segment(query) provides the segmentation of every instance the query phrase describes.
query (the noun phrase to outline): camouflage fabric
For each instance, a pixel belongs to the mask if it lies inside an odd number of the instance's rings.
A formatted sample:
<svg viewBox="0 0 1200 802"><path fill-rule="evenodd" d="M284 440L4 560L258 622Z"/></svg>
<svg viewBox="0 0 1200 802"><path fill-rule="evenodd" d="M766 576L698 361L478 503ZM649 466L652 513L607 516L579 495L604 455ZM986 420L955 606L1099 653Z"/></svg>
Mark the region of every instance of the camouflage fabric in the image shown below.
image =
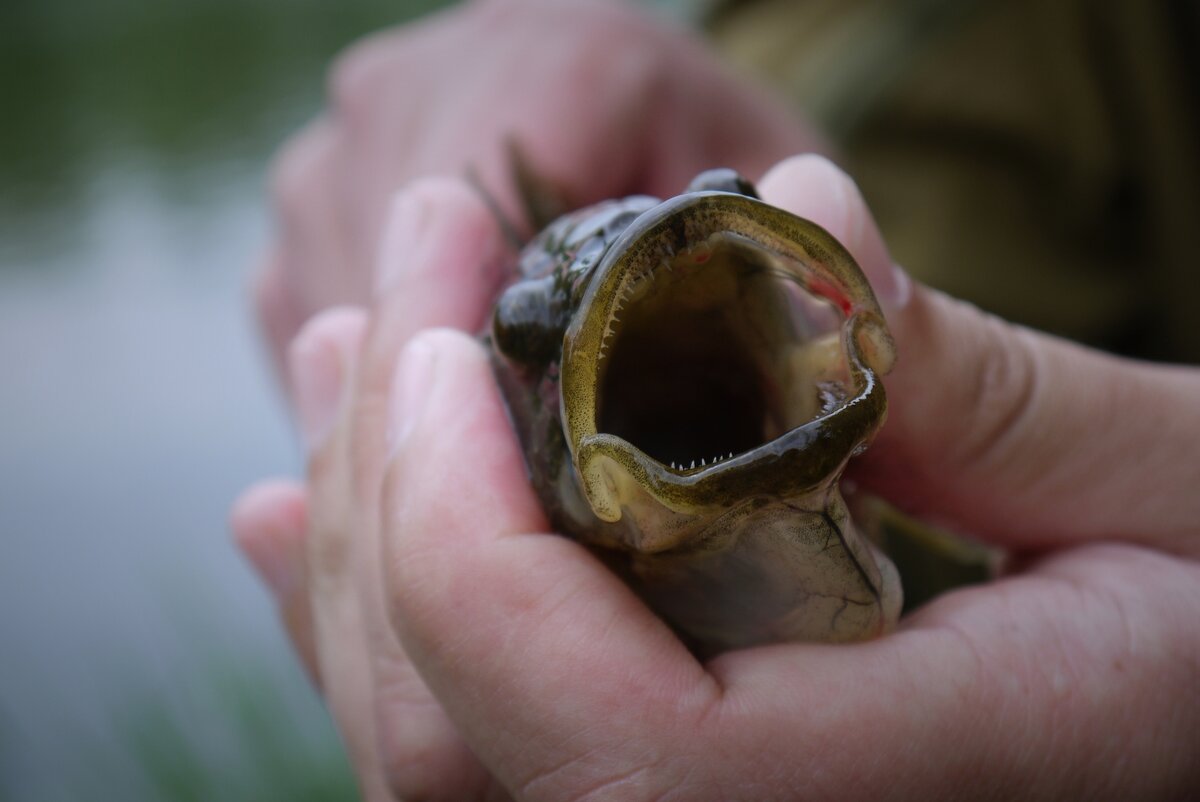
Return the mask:
<svg viewBox="0 0 1200 802"><path fill-rule="evenodd" d="M1200 221L1200 6L1191 2L1060 0L749 0L721 4L707 21L713 41L734 63L774 85L828 132L839 149L838 159L859 182L898 262L920 279L1009 319L1123 353L1159 359L1200 362L1200 258L1196 235Z"/></svg>

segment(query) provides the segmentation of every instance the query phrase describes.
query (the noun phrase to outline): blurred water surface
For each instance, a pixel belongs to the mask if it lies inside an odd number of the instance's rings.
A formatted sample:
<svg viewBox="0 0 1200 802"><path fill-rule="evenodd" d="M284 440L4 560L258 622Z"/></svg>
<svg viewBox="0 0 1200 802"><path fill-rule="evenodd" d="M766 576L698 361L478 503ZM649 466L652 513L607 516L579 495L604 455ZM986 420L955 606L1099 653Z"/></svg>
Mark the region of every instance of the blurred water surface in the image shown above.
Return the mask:
<svg viewBox="0 0 1200 802"><path fill-rule="evenodd" d="M5 0L0 6L0 606L0 798L17 800L124 799L330 799L349 794L348 773L322 708L291 661L269 601L231 547L224 516L239 488L262 475L296 473L300 460L266 370L241 288L269 226L260 188L270 152L320 106L327 60L358 35L427 10L435 0L210 0L74 2L67 0Z"/></svg>

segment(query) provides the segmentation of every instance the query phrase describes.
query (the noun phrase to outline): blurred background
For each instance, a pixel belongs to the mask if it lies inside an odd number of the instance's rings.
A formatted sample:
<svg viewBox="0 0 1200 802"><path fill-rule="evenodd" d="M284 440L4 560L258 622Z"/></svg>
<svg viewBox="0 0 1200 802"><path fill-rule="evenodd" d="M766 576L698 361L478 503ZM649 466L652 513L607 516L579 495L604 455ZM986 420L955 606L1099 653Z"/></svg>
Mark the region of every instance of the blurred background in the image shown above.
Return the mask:
<svg viewBox="0 0 1200 802"><path fill-rule="evenodd" d="M275 393L242 288L271 225L261 186L271 151L321 106L327 61L356 36L438 6L435 0L210 0L72 2L68 0L3 0L0 9L0 527L0 800L287 800L353 798L348 768L323 708L292 659L269 600L231 545L225 510L241 488L259 476L297 473L301 465L282 403Z"/></svg>
<svg viewBox="0 0 1200 802"><path fill-rule="evenodd" d="M291 656L271 602L232 546L226 523L227 507L243 487L262 476L300 473L302 460L262 352L243 288L272 225L262 186L272 151L321 107L328 61L358 36L439 7L443 0L119 0L0 0L0 622L0 800L334 800L355 798L346 761L326 713ZM872 47L828 49L846 60L835 82L820 49L797 47L770 14L728 22L723 48L769 75L794 65L786 89L848 146L847 157L901 262L933 269L939 255L947 270L923 278L1011 318L1131 354L1194 361L1200 352L1194 289L1194 136L1193 71L1147 70L1145 64L1192 65L1196 48L1182 46L1183 60L1155 39L1124 42L1121 14L1099 14L1108 37L1063 68L1064 36L1027 37L1021 9L1059 6L1030 3L893 3L887 8L989 7L932 54L884 25ZM943 167L950 184L986 201L975 220L993 221L990 188L997 186L1037 212L998 223L1050 219L1044 254L1069 282L1054 286L1011 228L971 229L956 193L942 206L888 188L931 183ZM1072 138L1066 98L1087 100L1096 74L1093 62L1145 77L1110 97L1117 119L1145 123L1114 133L1088 123ZM982 75L1015 75L1013 120L993 117L978 87L1009 87ZM708 0L642 0L671 14L699 14ZM1082 272L1073 275L1058 246L1079 241ZM1132 0L1122 4L1077 4L1084 9L1151 9ZM1195 4L1170 3L1178 19L1196 22ZM1141 113L1146 99L1162 100L1160 117ZM1156 136L1183 131L1169 153ZM980 192L968 174L999 180ZM892 58L910 44L916 59ZM1022 265L1033 278L1012 278Z"/></svg>
<svg viewBox="0 0 1200 802"><path fill-rule="evenodd" d="M266 475L298 474L303 466L282 401L276 392L243 289L272 224L262 187L271 153L322 106L330 58L361 35L446 5L446 0L121 0L1 0L0 5L0 564L0 800L336 800L356 797L344 755L323 707L294 661L271 602L232 545L226 522L228 505L249 482Z"/></svg>

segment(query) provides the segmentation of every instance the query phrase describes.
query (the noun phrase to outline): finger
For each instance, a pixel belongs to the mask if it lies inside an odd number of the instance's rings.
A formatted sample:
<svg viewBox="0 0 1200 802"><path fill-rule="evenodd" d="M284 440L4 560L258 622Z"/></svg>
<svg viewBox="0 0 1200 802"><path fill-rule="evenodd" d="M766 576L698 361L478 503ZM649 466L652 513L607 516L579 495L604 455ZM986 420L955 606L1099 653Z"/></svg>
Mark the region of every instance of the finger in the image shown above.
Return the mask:
<svg viewBox="0 0 1200 802"><path fill-rule="evenodd" d="M286 349L305 320L291 297L286 283L278 253L274 251L265 257L251 279L250 292L257 320L267 344L272 365L277 377L290 396L289 378L286 363Z"/></svg>
<svg viewBox="0 0 1200 802"><path fill-rule="evenodd" d="M235 509L235 533L240 532L239 542L276 593L287 629L304 665L314 680L319 674L311 601L309 596L307 559L309 522L306 492L301 486L293 484L266 486L261 494L252 492L243 498L247 506ZM288 360L296 417L308 450L318 448L332 428L349 389L348 378L365 329L365 316L362 310L345 307L323 311L306 323L288 349Z"/></svg>
<svg viewBox="0 0 1200 802"><path fill-rule="evenodd" d="M1190 445L1200 427L1200 372L1123 360L1006 323L938 293L918 289L911 303L896 319L897 340L909 356L886 385L893 403L890 421L864 465L863 481L881 488L918 514L926 513L1017 548L1039 549L1093 540L1122 539L1192 555L1200 551L1200 498L1193 489L1200 485L1200 466Z"/></svg>
<svg viewBox="0 0 1200 802"><path fill-rule="evenodd" d="M476 753L520 797L566 789L581 779L600 781L619 766L646 765L663 758L711 704L717 690L681 643L617 578L580 545L545 533L546 521L528 483L523 462L482 350L467 338L444 330L420 334L405 350L397 370L391 426L395 455L384 486L384 571L395 624L414 663ZM596 727L598 721L635 722L646 731L633 738L630 727Z"/></svg>
<svg viewBox="0 0 1200 802"><path fill-rule="evenodd" d="M345 597L354 602L354 594L347 591L355 582L350 569L355 545L350 533L355 522L348 517L357 511L353 498L346 498L348 478L342 468L347 452L345 436L333 436L352 424L352 399L358 367L358 356L367 326L365 311L351 307L339 307L319 313L308 322L293 341L289 350L289 363L298 425L308 454L308 475L313 513L311 523L312 536L309 543L309 575L317 581L314 592L317 597Z"/></svg>
<svg viewBox="0 0 1200 802"><path fill-rule="evenodd" d="M767 172L758 184L759 192L766 201L820 225L828 231L850 251L866 275L884 310L899 308L905 304L909 291L910 281L904 273L895 268L882 237L853 181L827 158L814 154L804 154L784 160Z"/></svg>
<svg viewBox="0 0 1200 802"><path fill-rule="evenodd" d="M483 328L493 301L507 273L507 251L497 223L478 194L463 181L441 178L417 180L394 198L380 246L375 273L375 302L364 352L364 365L356 399L357 432L365 436L354 444L356 459L354 467L359 485L366 486L381 474L384 458L383 444L376 433L384 431L388 396L397 352L417 332L428 327L449 327L475 333Z"/></svg>
<svg viewBox="0 0 1200 802"><path fill-rule="evenodd" d="M313 121L284 145L270 168L269 187L277 220L278 241L277 246L285 282L303 318L334 304L362 303L368 300L364 277L367 265L354 262L347 210L338 202L345 178L341 170L340 156L341 138L338 130L329 119L322 117Z"/></svg>
<svg viewBox="0 0 1200 802"><path fill-rule="evenodd" d="M378 509L378 482L385 454L379 416L386 404L396 352L415 331L433 325L452 326L477 331L482 325L496 288L503 247L491 216L473 191L459 182L444 180L418 181L395 199L379 252L376 301L356 392L349 455L357 502L363 510ZM372 656L370 667L378 758L386 783L398 798L477 798L490 780L413 668L388 622L377 557L381 547L373 520L358 527L357 594L362 606L362 619Z"/></svg>
<svg viewBox="0 0 1200 802"><path fill-rule="evenodd" d="M288 357L297 420L304 442L310 451L318 447L331 430L347 397L350 385L349 381L366 329L366 313L357 307L335 307L321 312L306 323L290 346Z"/></svg>
<svg viewBox="0 0 1200 802"><path fill-rule="evenodd" d="M852 646L797 645L724 655L710 666L726 690L721 743L735 745L731 758L765 767L758 781L792 777L821 777L812 788L812 799L877 798L928 799L931 787L947 798L1042 799L1119 798L1185 798L1196 780L1194 754L1198 724L1195 673L1200 647L1188 614L1200 601L1196 564L1135 547L1098 545L1065 552L1028 574L942 597L916 613L891 637Z"/></svg>
<svg viewBox="0 0 1200 802"><path fill-rule="evenodd" d="M362 525L344 464L352 382L357 366L357 356L366 326L365 312L354 308L334 308L318 314L307 323L290 347L289 358L298 421L309 455L310 514L309 535L305 540L306 596L310 599L317 668L324 681L322 690L342 732L365 798L388 799L385 773L373 722L375 702L370 644L366 631L357 575L361 565L372 558L355 539Z"/></svg>
<svg viewBox="0 0 1200 802"><path fill-rule="evenodd" d="M230 513L230 526L239 548L273 595L296 653L314 684L319 684L311 608L306 587L305 540L308 524L307 496L303 487L292 480L268 480L252 485L235 502Z"/></svg>
<svg viewBox="0 0 1200 802"><path fill-rule="evenodd" d="M896 369L885 381L889 395L889 421L856 469L856 477L907 510L1013 547L1037 549L1099 539L1126 539L1194 555L1200 550L1200 493L1200 466L1190 445L1200 427L1200 371L1122 360L1000 321L968 305L908 283L891 264L868 210L848 177L815 157L786 162L763 180L764 197L824 225L851 250L877 290L900 351Z"/></svg>
<svg viewBox="0 0 1200 802"><path fill-rule="evenodd" d="M476 190L462 180L435 178L416 180L394 197L384 230L375 271L375 326L372 333L372 349L386 354L389 364L399 346L418 330L436 326L457 328L473 333L481 331L501 282L508 276L507 252L498 222Z"/></svg>

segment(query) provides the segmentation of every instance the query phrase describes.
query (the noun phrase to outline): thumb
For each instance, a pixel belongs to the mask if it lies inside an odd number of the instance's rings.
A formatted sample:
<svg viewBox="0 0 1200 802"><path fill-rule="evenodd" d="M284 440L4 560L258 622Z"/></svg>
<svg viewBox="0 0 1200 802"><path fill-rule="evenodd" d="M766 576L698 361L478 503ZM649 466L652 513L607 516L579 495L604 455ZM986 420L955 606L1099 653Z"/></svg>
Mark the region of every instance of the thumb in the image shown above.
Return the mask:
<svg viewBox="0 0 1200 802"><path fill-rule="evenodd" d="M764 198L824 226L850 249L877 291L900 353L895 371L885 381L889 396L889 421L856 470L857 479L908 511L1017 549L1041 549L1100 539L1121 539L1190 554L1200 552L1200 461L1195 458L1195 437L1200 428L1200 370L1125 360L1008 323L930 289L912 285L892 265L871 216L851 179L824 159L809 156L788 160L771 171L762 182Z"/></svg>
<svg viewBox="0 0 1200 802"><path fill-rule="evenodd" d="M670 631L590 552L566 538L549 536L482 349L462 334L434 330L418 335L406 347L398 363L391 397L393 454L383 488L383 567L393 622L410 657L473 751L511 789L540 785L558 799L572 783L596 782L607 772L661 758L687 732L686 711L700 715L715 690L703 670ZM614 717L640 722L640 733L595 726Z"/></svg>

